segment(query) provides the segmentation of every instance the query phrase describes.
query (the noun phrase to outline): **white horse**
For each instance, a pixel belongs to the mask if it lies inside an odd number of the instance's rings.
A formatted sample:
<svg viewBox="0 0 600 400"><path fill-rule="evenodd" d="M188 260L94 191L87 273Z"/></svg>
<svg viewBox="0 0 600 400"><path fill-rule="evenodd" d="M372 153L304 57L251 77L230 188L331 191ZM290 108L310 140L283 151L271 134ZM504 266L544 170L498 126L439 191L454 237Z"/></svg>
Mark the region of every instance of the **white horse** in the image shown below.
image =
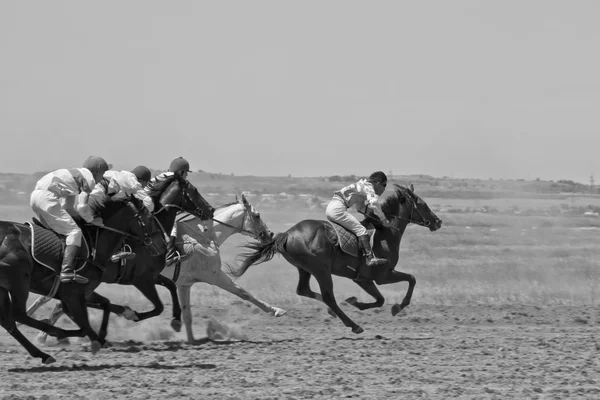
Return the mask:
<svg viewBox="0 0 600 400"><path fill-rule="evenodd" d="M182 258L180 268L175 264L164 268L161 274L170 279L175 278L188 342L194 342L190 296L191 286L197 282L202 282L219 287L241 298L254 304L265 312L277 317L285 315L286 311L260 300L238 285L221 269L221 262L219 246L228 238L237 232L263 242L269 242L273 235L254 208L242 194L242 202L237 201L220 206L214 211L214 230L217 239L217 243L212 242L208 237L203 222L199 218L184 212L180 213L177 218L178 244L182 244L186 255ZM62 309L59 302L53 310L49 319L49 324L54 324L63 314ZM40 332L37 339L41 342L45 342L47 336L45 332Z"/></svg>

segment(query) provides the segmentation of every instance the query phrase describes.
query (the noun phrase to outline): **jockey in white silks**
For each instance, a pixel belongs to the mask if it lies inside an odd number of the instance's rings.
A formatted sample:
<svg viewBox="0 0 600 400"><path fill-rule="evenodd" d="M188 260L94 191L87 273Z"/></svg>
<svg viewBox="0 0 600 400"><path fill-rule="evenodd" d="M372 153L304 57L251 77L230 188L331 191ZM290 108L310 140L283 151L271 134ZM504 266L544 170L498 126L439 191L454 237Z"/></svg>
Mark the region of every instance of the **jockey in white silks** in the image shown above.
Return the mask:
<svg viewBox="0 0 600 400"><path fill-rule="evenodd" d="M374 255L370 245L370 239L364 226L351 214L347 210L352 207L364 214L368 208L372 209L382 222L385 227L389 226L389 222L384 214L378 204L379 196L384 192L387 185L387 176L382 171L377 171L370 175L368 179L362 179L335 192L333 197L326 210L326 215L328 219L340 225L353 232L357 236L367 262L367 266L371 267L385 263L386 259L378 258Z"/></svg>
<svg viewBox="0 0 600 400"><path fill-rule="evenodd" d="M97 182L90 195L90 203L99 205L101 207L105 200L105 196L109 197L114 201L126 200L133 195L142 202L149 212L153 212L154 208L154 202L144 190L151 178L151 172L146 166L139 166L130 171L105 171L102 181ZM113 256L111 261L116 261L119 259L131 259L135 258L135 254L127 247Z"/></svg>
<svg viewBox="0 0 600 400"><path fill-rule="evenodd" d="M146 188L146 191L151 190L153 186L171 177L176 174L182 178L187 180L188 173L191 172L189 162L181 156L172 161L167 172L163 172L152 179ZM167 246L166 265L167 266L171 265L179 259L176 253L183 254L183 251L178 251L176 242L177 236L177 223L174 223ZM217 239L214 230L214 225L212 219L206 220L207 235L217 244Z"/></svg>
<svg viewBox="0 0 600 400"><path fill-rule="evenodd" d="M63 256L60 278L63 283L74 282L84 284L88 282L87 278L76 274L74 268L75 258L81 245L82 232L72 216L81 216L87 223L102 224L100 220L94 219L92 211L88 205L88 196L95 184L111 166L102 157L90 156L83 164L83 168L61 169L48 173L38 181L30 198L30 205L42 223L48 228L59 234L66 236L66 245Z"/></svg>

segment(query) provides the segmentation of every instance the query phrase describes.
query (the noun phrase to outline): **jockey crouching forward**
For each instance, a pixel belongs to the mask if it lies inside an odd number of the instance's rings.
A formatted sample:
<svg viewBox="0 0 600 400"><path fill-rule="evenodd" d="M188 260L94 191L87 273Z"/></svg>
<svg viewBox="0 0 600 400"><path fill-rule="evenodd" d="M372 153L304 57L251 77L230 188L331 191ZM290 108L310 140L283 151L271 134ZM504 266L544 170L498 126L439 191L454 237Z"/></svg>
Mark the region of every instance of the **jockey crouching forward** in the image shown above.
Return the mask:
<svg viewBox="0 0 600 400"><path fill-rule="evenodd" d="M333 198L327 207L326 211L326 215L329 220L337 223L353 232L358 237L360 246L366 259L367 266L371 267L385 263L386 259L378 258L373 254L366 228L352 215L347 210L353 206L360 212L365 214L368 208L372 209L382 222L384 226L389 227L389 222L377 203L380 195L384 192L387 185L387 176L382 171L378 171L371 174L368 179L362 179L335 192Z"/></svg>
<svg viewBox="0 0 600 400"><path fill-rule="evenodd" d="M146 189L147 192L151 191L152 187L174 175L177 175L187 181L187 177L190 170L190 166L188 161L182 157L178 157L172 161L167 172L162 173L152 179ZM183 251L177 247L177 222L175 222L171 231L169 240L167 244L166 266L169 266L181 258L178 254L183 254ZM212 218L206 221L207 234L216 245L217 239L213 227L213 223Z"/></svg>
<svg viewBox="0 0 600 400"><path fill-rule="evenodd" d="M132 195L139 199L151 213L154 209L154 203L144 190L151 178L151 172L146 166L139 166L130 171L109 171L105 172L101 181L96 184L90 195L89 203L97 214L109 197L112 201L125 201ZM120 259L131 259L135 258L135 254L126 247L119 252L112 256L111 259L114 263Z"/></svg>
<svg viewBox="0 0 600 400"><path fill-rule="evenodd" d="M80 217L89 223L102 224L98 220L94 220L91 210L87 203L88 196L95 184L111 166L101 157L91 156L83 164L83 168L61 169L49 173L38 181L30 198L30 205L42 224L59 234L66 236L66 245L61 266L60 280L64 283L74 282L82 284L88 283L88 279L77 274L74 269L75 259L81 245L82 232L72 216Z"/></svg>

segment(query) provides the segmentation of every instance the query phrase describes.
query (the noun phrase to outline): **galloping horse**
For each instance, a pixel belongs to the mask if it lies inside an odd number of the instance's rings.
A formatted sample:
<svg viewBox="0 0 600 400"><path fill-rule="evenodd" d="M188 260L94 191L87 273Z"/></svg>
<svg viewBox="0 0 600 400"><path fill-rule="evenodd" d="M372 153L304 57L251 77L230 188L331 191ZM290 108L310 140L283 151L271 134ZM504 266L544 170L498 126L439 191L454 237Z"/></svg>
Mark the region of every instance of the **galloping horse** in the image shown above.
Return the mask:
<svg viewBox="0 0 600 400"><path fill-rule="evenodd" d="M283 316L286 311L258 299L246 290L235 283L221 268L221 258L218 248L211 246L210 241L205 232L201 231L202 221L198 218L182 212L178 217L178 240L184 242L184 248L191 253L181 263L181 268L177 277L177 266L166 267L161 274L174 280L178 287L179 299L181 304L188 342L194 342L190 296L191 286L197 282L202 282L219 287L255 305L265 312L277 317ZM215 211L214 228L218 241L214 244L218 247L232 235L236 233L251 237L263 243L269 242L273 235L254 208L242 194L242 203L236 202L219 206Z"/></svg>
<svg viewBox="0 0 600 400"><path fill-rule="evenodd" d="M164 269L160 274L176 283L188 342L193 343L192 318L190 296L191 286L197 282L202 282L222 288L237 296L254 304L264 311L278 317L285 315L286 311L260 300L232 281L228 275L221 270L221 260L219 250L211 245L205 231L200 230L203 225L203 219L186 212L182 212L177 216L178 232L178 242L183 242L185 250L190 253L180 262L181 266L173 265ZM265 243L269 241L273 235L254 208L242 194L242 203L236 202L220 206L215 210L214 229L219 242L214 245L219 247L228 238L237 232ZM50 323L54 324L63 313L58 303L50 316ZM46 332L40 332L37 340L44 342L47 336Z"/></svg>
<svg viewBox="0 0 600 400"><path fill-rule="evenodd" d="M364 257L358 257L345 253L339 245L334 229L329 221L305 220L298 223L285 232L277 234L272 242L265 244L249 244L245 246L253 251L242 256L243 263L237 268L231 267L231 274L239 277L245 273L251 265L271 260L276 253L281 254L288 262L298 268L299 279L296 294L311 298L324 302L329 308L329 312L341 319L343 323L355 333L362 333L363 329L349 318L339 307L334 297L332 275L354 279L361 288L375 298L374 303L360 303L353 297L345 301L362 310L382 306L385 300L375 285L380 285L407 281L409 285L407 292L400 305L396 304L392 307L392 314L395 315L409 305L416 281L413 275L393 270L399 259L400 241L408 224L413 223L437 231L443 223L422 199L415 194L413 186L407 187L396 185L396 190L382 203L382 210L391 223L390 227L386 228L371 215L361 223L368 228L370 220L375 228L373 249L377 255L387 259L387 263L371 268L367 267ZM321 295L312 291L309 283L311 275L315 277L321 289ZM355 273L359 270L364 271L357 279Z"/></svg>
<svg viewBox="0 0 600 400"><path fill-rule="evenodd" d="M78 264L79 273L90 281L85 285L73 283L61 284L56 288L54 282L57 272L40 264L32 252L33 239L30 227L24 224L0 220L0 324L28 351L31 356L41 358L44 364L52 363L56 359L36 348L18 329L15 322L19 322L44 331L59 338L78 336L88 336L92 342L91 349L95 354L105 342L90 326L86 306L86 295L92 292L100 284L105 265L125 236L148 247L152 253L157 254L165 251L166 245L162 233L155 226L153 219L137 200L132 199L126 202L115 203L109 202L101 214L106 227L100 228L92 235L94 248L89 251L91 258L86 254ZM26 314L26 303L30 292L46 295L50 294L61 302L62 306L69 316L81 329L73 331L64 331L32 318ZM99 308L104 310L102 325L108 324L109 302L105 298ZM58 236L48 241L60 249L61 245ZM60 265L60 251L49 264ZM42 234L48 230L37 230Z"/></svg>
<svg viewBox="0 0 600 400"><path fill-rule="evenodd" d="M114 304L110 306L110 311L135 321L141 321L161 314L165 308L159 296L155 285L161 285L167 288L171 295L173 303L173 318L171 325L175 331L179 331L181 327L181 309L178 298L176 285L169 279L160 274L165 265L166 250L157 257L150 254L138 243L126 240L126 244L130 246L136 254L136 258L123 264L119 262L109 262L101 282L108 283L134 286L152 302L154 309L147 312L139 313L129 308ZM174 225L177 212L181 210L198 216L205 220L213 217L213 209L192 184L177 175L173 175L154 187L149 196L155 201L157 210L155 214L156 219L165 232L171 232ZM88 307L97 308L108 300L99 294L95 292L88 296L87 303ZM62 314L61 304L57 304L49 319L53 325ZM27 312L32 313L49 299L39 297ZM37 341L44 342L47 336L40 332ZM101 329L99 334L103 339L107 333L106 329Z"/></svg>

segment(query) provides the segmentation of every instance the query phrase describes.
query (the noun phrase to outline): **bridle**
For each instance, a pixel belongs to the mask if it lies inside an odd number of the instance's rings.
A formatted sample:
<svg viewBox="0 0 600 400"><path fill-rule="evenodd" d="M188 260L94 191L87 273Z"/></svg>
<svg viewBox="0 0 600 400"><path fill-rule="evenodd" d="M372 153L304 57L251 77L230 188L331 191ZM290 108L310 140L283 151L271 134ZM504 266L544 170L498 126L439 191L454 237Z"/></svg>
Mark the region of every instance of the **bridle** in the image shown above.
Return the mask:
<svg viewBox="0 0 600 400"><path fill-rule="evenodd" d="M241 226L239 227L234 226L216 219L217 218L211 218L213 221L220 224L231 228L235 230L235 233L245 233L253 237L258 240L261 240L260 235L261 234L257 235L252 231L244 229L244 225L246 221L246 216L249 211L244 206L244 213Z"/></svg>
<svg viewBox="0 0 600 400"><path fill-rule="evenodd" d="M405 195L405 198L410 198L411 203L410 216L409 218L399 216L395 215L387 216L385 217L399 219L408 221L409 223L413 223L420 226L429 227L431 224L431 222L423 217L418 208L414 199L408 195ZM416 214L421 220L416 220L412 217ZM404 204L400 204L401 208L405 208L406 202L402 203Z"/></svg>

